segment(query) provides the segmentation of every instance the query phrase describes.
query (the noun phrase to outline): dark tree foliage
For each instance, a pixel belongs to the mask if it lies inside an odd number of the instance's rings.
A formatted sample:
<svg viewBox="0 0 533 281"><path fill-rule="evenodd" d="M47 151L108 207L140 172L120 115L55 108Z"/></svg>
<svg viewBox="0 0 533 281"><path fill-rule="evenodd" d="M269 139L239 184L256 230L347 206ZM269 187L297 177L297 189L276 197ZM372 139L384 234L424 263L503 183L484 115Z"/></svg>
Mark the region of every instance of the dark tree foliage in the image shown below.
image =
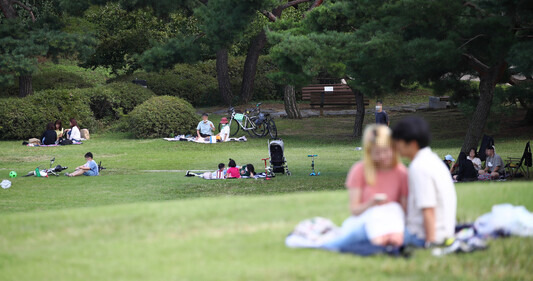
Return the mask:
<svg viewBox="0 0 533 281"><path fill-rule="evenodd" d="M37 57L46 57L55 59L60 55L76 55L80 60L84 60L93 50L89 47L95 43L90 37L78 34L73 34L62 31L63 25L61 20L62 10L51 1L39 1L32 5L24 1L0 0L1 11L0 18L0 84L12 84L15 78L19 78L19 96L23 97L33 93L32 80L32 75L37 69Z"/></svg>
<svg viewBox="0 0 533 281"><path fill-rule="evenodd" d="M442 89L444 83L458 94L472 95L460 78L467 74L480 78L476 108L472 115L462 150L466 150L477 145L483 133L493 100L496 85L510 81L510 74L517 74L530 80L532 74L533 2L524 0L504 1L493 0L461 1L457 0L443 1L406 0L405 1L336 1L315 9L301 24L288 22L279 25L270 35L270 40L277 45L272 48L272 56L283 71L276 77L301 86L322 71L348 77L352 88L367 95L374 95L393 90L399 80L408 83L417 81ZM362 120L356 120L354 135L360 135Z"/></svg>

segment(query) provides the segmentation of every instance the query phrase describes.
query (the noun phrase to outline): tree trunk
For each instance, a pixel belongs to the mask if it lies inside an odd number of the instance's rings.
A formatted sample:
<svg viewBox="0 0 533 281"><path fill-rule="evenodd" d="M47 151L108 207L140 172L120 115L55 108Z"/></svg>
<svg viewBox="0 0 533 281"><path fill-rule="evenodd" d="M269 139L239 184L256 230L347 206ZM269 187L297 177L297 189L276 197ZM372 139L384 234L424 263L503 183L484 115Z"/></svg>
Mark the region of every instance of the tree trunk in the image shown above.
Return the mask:
<svg viewBox="0 0 533 281"><path fill-rule="evenodd" d="M524 124L533 124L533 108L529 107L528 106L526 113L526 115L524 119Z"/></svg>
<svg viewBox="0 0 533 281"><path fill-rule="evenodd" d="M475 110L470 120L468 131L467 131L461 151L467 153L472 147L477 147L479 142L482 138L485 125L490 113L496 82L496 75L493 74L494 70L491 69L486 75L480 75L480 82L479 87L480 97Z"/></svg>
<svg viewBox="0 0 533 281"><path fill-rule="evenodd" d="M354 90L354 92L356 103L356 113L354 127L353 133L353 137L360 137L362 136L363 128L363 124L365 113L364 97L363 93L357 90Z"/></svg>
<svg viewBox="0 0 533 281"><path fill-rule="evenodd" d="M223 100L224 104L230 106L232 102L232 93L229 73L228 58L228 53L227 49L223 48L218 50L216 54L216 66L217 76L219 91Z"/></svg>
<svg viewBox="0 0 533 281"><path fill-rule="evenodd" d="M29 95L33 94L32 80L32 76L30 75L22 75L20 76L19 77L19 97L25 97Z"/></svg>
<svg viewBox="0 0 533 281"><path fill-rule="evenodd" d="M249 102L253 96L254 83L256 74L258 60L261 52L265 45L267 40L266 36L266 32L263 30L254 38L249 47L244 65L242 82L241 87L241 93L242 101L245 103Z"/></svg>
<svg viewBox="0 0 533 281"><path fill-rule="evenodd" d="M295 90L293 85L287 85L285 86L284 87L284 100L285 110L289 119L300 119L302 118L300 110L296 102Z"/></svg>

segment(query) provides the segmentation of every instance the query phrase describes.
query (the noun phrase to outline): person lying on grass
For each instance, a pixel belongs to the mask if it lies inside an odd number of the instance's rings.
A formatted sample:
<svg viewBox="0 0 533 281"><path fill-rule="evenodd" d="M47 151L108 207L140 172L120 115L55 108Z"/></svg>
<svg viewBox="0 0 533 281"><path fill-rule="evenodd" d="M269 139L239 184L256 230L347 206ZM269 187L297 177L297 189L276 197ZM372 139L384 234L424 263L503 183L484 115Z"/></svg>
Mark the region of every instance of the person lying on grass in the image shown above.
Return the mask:
<svg viewBox="0 0 533 281"><path fill-rule="evenodd" d="M203 112L202 117L202 121L199 122L197 126L197 138L204 138L212 136L215 129L215 128L212 122L208 120L208 114Z"/></svg>
<svg viewBox="0 0 533 281"><path fill-rule="evenodd" d="M241 177L254 177L256 174L254 166L252 164L248 164L244 166L243 166L240 171Z"/></svg>
<svg viewBox="0 0 533 281"><path fill-rule="evenodd" d="M227 178L240 178L241 176L239 169L237 167L236 162L232 159L230 158L229 160L227 172Z"/></svg>
<svg viewBox="0 0 533 281"><path fill-rule="evenodd" d="M363 140L364 153L362 161L355 163L349 172L345 184L348 190L351 217L345 220L341 228L341 236L325 243L322 248L327 250L345 252L366 255L374 253L374 245L389 245L400 246L403 241L403 232L397 233L390 233L381 237L369 238L366 229L367 221L364 213L373 207L388 203L394 202L399 206L397 210L405 209L407 205L408 181L406 167L399 161L399 157L393 146L390 129L385 125L371 125L365 129ZM375 248L376 253L382 248Z"/></svg>
<svg viewBox="0 0 533 281"><path fill-rule="evenodd" d="M65 173L65 175L71 177L84 175L85 176L98 176L99 174L98 167L97 163L93 160L93 155L91 152L87 152L85 155L86 164L77 167L75 171L72 173Z"/></svg>

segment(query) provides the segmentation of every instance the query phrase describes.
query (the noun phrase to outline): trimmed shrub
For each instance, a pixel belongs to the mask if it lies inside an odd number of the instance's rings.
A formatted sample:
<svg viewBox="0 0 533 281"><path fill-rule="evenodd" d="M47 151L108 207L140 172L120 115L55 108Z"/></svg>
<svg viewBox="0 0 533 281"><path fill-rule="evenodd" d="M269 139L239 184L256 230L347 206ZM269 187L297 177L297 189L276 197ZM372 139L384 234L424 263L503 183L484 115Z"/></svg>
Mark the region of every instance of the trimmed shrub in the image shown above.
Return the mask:
<svg viewBox="0 0 533 281"><path fill-rule="evenodd" d="M49 90L36 93L34 95L23 98L10 98L0 99L0 131L0 139L25 139L33 137L40 137L48 122L53 122L57 119L62 120L65 128L68 127L68 121L71 117L77 119L80 128L88 128L91 130L95 129L97 124L90 109L87 97L78 93L74 90Z"/></svg>
<svg viewBox="0 0 533 281"><path fill-rule="evenodd" d="M113 79L115 81L130 82L135 79L139 79L146 80L149 88L157 95L163 95L176 96L184 99L196 106L215 105L221 103L221 99L218 89L218 83L216 77L216 60L208 60L194 64L177 64L172 70L168 70L158 73L154 73L138 72L134 74L123 76ZM283 100L283 94L266 75L277 70L275 65L268 56L261 56L258 62L255 80L254 93L253 100ZM235 98L233 102L238 103L240 99L239 94L242 81L242 74L245 57L229 57L229 69L230 81Z"/></svg>
<svg viewBox="0 0 533 281"><path fill-rule="evenodd" d="M85 89L78 91L82 94L88 97L90 101L90 107L96 119L102 119L106 121L111 121L120 119L124 114L128 114L136 107L155 95L151 90L135 84L126 82L117 82L98 87Z"/></svg>
<svg viewBox="0 0 533 281"><path fill-rule="evenodd" d="M35 92L46 90L57 89L75 89L92 87L92 85L84 80L84 78L77 74L64 71L54 70L52 71L40 72L33 75L32 80L33 84L33 88ZM15 79L14 84L10 86L4 87L0 95L5 96L11 96L15 97L18 96L18 79Z"/></svg>
<svg viewBox="0 0 533 281"><path fill-rule="evenodd" d="M157 95L162 96L174 96L182 98L195 105L210 105L215 104L219 99L217 82L215 78L200 72L194 65L182 64L178 64L174 70L169 70L158 73L154 73L138 72L132 75L123 76L115 79L117 81L130 82L135 79L147 80L147 87Z"/></svg>
<svg viewBox="0 0 533 281"><path fill-rule="evenodd" d="M150 99L135 108L128 116L130 122L131 132L138 138L146 138L167 137L173 134L187 134L193 132L198 120L197 114L191 104L184 100L176 97L166 96L159 96Z"/></svg>

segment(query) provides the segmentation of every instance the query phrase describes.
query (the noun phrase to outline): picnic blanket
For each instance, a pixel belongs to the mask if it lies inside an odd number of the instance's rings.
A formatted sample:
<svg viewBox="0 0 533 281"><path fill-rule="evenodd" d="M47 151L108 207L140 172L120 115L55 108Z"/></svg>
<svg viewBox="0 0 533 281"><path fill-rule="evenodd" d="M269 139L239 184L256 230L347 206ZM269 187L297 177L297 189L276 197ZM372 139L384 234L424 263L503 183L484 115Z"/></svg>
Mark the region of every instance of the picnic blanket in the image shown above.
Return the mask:
<svg viewBox="0 0 533 281"><path fill-rule="evenodd" d="M48 147L63 146L59 144L47 145L42 145L31 143L30 143L25 146L32 147ZM83 143L81 142L79 142L73 141L72 145L79 145Z"/></svg>
<svg viewBox="0 0 533 281"><path fill-rule="evenodd" d="M186 141L191 142L208 144L209 143L216 143L221 141L213 140L213 138L201 138L197 139L196 137L189 135L187 136L183 135L179 135L173 138L164 138L164 140L173 142L174 141ZM247 138L244 136L237 138L228 138L227 142L233 141L236 142L246 142Z"/></svg>
<svg viewBox="0 0 533 281"><path fill-rule="evenodd" d="M485 250L488 246L488 240L510 236L533 237L533 213L529 212L524 206L514 206L510 204L493 205L491 212L481 216L473 223L469 223L456 225L455 234L444 247L432 248L432 255L437 257L454 253L468 253L480 250ZM294 248L321 248L325 243L334 239L342 235L342 229L334 224L331 220L320 217L317 217L300 222L286 238L285 243L287 247ZM371 223L373 225L364 225L369 237L374 236L372 229L374 224L379 231L375 234L381 234L399 230L398 226L387 225L385 217L366 217L365 224ZM387 253L386 248L382 252Z"/></svg>

